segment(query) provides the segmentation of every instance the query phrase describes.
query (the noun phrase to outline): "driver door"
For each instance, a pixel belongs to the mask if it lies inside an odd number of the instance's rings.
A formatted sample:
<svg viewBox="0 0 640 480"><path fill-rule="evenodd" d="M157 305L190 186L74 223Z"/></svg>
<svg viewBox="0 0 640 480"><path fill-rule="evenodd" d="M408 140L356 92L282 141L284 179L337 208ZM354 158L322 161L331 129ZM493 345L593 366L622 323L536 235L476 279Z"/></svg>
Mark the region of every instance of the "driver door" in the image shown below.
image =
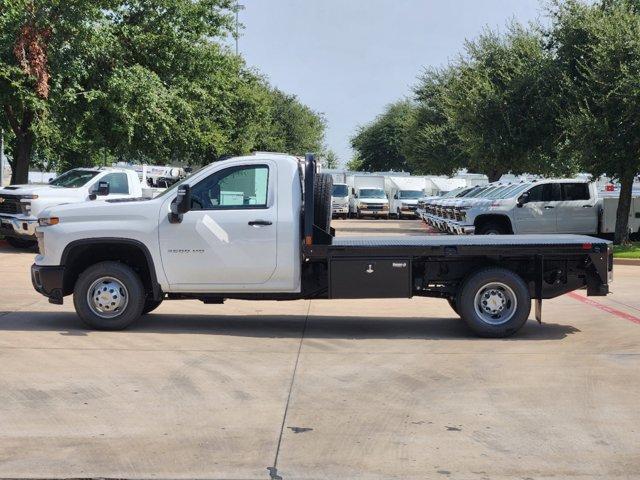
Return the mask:
<svg viewBox="0 0 640 480"><path fill-rule="evenodd" d="M528 191L528 201L522 206L515 209L516 228L514 233L519 234L534 234L539 233L548 234L557 232L557 206L561 198L560 189L560 185L556 183L549 183L535 186Z"/></svg>
<svg viewBox="0 0 640 480"><path fill-rule="evenodd" d="M275 163L263 161L258 164L244 164L221 169L191 186L191 210L184 214L181 223L170 223L166 213L160 219L159 237L163 267L172 291L241 291L244 285L267 284L277 266L276 248L277 244L277 197L274 193L277 175ZM168 199L164 211L168 212L172 199Z"/></svg>

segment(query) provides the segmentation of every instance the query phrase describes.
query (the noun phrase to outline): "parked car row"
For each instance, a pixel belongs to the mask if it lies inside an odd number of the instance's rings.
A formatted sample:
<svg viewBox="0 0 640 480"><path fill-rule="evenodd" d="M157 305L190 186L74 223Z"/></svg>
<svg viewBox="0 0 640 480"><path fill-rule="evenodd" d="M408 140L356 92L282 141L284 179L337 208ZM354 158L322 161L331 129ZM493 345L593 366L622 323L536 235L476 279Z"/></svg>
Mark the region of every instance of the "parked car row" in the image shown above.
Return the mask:
<svg viewBox="0 0 640 480"><path fill-rule="evenodd" d="M484 234L575 233L596 235L614 233L617 197L600 197L595 184L585 180L557 179L514 183L494 183L483 186L459 189L441 197L424 197L419 200L418 214L426 223L444 233L457 234ZM640 198L634 198L629 220L631 234L640 232Z"/></svg>

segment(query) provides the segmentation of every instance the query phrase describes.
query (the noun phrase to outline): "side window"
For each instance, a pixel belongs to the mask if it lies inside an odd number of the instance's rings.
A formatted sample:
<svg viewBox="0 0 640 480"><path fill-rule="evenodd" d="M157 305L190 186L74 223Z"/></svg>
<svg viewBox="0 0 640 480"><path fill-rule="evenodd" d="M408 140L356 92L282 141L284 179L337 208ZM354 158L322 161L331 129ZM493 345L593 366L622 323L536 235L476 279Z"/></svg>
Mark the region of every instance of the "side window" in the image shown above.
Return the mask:
<svg viewBox="0 0 640 480"><path fill-rule="evenodd" d="M557 201L561 199L560 185L555 183L549 183L535 186L529 190L529 202L540 202Z"/></svg>
<svg viewBox="0 0 640 480"><path fill-rule="evenodd" d="M589 200L590 198L588 184L586 183L567 183L562 185L562 198L566 201L570 201Z"/></svg>
<svg viewBox="0 0 640 480"><path fill-rule="evenodd" d="M129 194L129 186L126 173L119 173L111 173L106 175L96 182L92 188L92 191L97 191L99 182L109 182L109 190L110 194Z"/></svg>
<svg viewBox="0 0 640 480"><path fill-rule="evenodd" d="M192 201L192 209L197 210L263 208L267 208L268 174L269 170L267 165L253 165L242 167L233 167L215 173L194 186L191 193Z"/></svg>
<svg viewBox="0 0 640 480"><path fill-rule="evenodd" d="M529 202L538 202L542 201L543 197L543 189L545 185L537 185L529 190Z"/></svg>

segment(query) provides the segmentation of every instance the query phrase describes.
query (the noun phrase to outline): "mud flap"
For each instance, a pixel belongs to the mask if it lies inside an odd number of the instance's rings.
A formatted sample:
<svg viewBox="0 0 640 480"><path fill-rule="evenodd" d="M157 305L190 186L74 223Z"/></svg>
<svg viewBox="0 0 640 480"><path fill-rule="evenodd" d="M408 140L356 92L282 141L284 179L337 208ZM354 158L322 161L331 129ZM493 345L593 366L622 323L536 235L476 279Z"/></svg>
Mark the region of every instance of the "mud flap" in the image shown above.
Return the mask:
<svg viewBox="0 0 640 480"><path fill-rule="evenodd" d="M535 298L535 317L539 324L543 323L542 322L542 300L541 298L537 298L536 300Z"/></svg>

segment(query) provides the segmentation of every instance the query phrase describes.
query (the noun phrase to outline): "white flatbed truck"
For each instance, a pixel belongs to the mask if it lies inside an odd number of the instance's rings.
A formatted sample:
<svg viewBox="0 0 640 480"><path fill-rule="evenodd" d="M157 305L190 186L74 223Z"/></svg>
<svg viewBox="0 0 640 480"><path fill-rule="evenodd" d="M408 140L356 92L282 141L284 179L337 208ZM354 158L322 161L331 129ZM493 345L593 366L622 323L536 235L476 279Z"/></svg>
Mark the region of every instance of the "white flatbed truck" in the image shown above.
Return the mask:
<svg viewBox="0 0 640 480"><path fill-rule="evenodd" d="M87 325L101 329L122 329L166 300L198 299L206 303L223 303L225 299L276 300L350 298L409 298L417 296L445 298L476 334L488 337L505 337L518 331L529 318L532 299L536 302L536 317L540 319L542 299L553 298L573 290L585 288L588 295L606 295L612 267L611 243L594 237L568 235L493 236L356 237L334 238L331 223L331 176L316 173L314 156L309 155L303 160L287 155L267 153L235 158L209 165L155 198L146 200L111 200L52 207L41 214L37 231L40 252L31 271L34 288L55 304L61 304L65 296L72 295L76 312Z"/></svg>

